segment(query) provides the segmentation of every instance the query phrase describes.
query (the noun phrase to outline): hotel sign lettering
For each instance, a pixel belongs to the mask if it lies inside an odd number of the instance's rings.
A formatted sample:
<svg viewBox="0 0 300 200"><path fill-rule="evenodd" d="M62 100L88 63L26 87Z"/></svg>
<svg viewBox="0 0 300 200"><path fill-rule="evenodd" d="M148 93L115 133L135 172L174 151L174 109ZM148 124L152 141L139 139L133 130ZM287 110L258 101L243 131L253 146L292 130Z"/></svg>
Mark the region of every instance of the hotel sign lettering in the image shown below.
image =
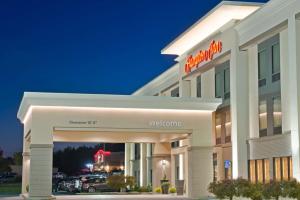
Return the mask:
<svg viewBox="0 0 300 200"><path fill-rule="evenodd" d="M201 50L194 56L192 55L188 56L185 66L185 71L187 74L191 72L193 68L197 68L200 63L213 60L214 55L221 52L222 50L222 42L220 41L215 41L213 40L210 44L209 49L207 50Z"/></svg>

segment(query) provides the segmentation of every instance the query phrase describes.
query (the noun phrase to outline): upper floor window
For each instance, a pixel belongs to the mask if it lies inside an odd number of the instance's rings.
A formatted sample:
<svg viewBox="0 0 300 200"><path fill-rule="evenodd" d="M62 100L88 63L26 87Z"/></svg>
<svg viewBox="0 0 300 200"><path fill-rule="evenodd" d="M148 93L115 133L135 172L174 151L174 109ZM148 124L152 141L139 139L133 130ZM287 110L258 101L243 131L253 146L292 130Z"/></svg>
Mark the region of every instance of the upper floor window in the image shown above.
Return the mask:
<svg viewBox="0 0 300 200"><path fill-rule="evenodd" d="M221 98L222 96L222 84L223 86L222 81L222 74L223 73L219 72L215 74L215 97L217 98Z"/></svg>
<svg viewBox="0 0 300 200"><path fill-rule="evenodd" d="M196 80L197 93L197 97L201 97L201 75L199 75Z"/></svg>
<svg viewBox="0 0 300 200"><path fill-rule="evenodd" d="M230 96L230 72L229 68L226 68L224 71L224 99L228 99Z"/></svg>
<svg viewBox="0 0 300 200"><path fill-rule="evenodd" d="M259 87L261 87L265 86L271 90L273 89L272 87L272 83L274 83L280 80L280 48L279 35L277 35L273 37L266 40L258 45L258 77Z"/></svg>
<svg viewBox="0 0 300 200"><path fill-rule="evenodd" d="M266 85L267 71L267 52L265 49L261 51L258 54L258 75L259 83L259 87Z"/></svg>
<svg viewBox="0 0 300 200"><path fill-rule="evenodd" d="M224 100L226 100L230 98L230 74L229 61L226 62L221 64L215 67L215 97L217 98L221 98Z"/></svg>
<svg viewBox="0 0 300 200"><path fill-rule="evenodd" d="M171 91L171 97L179 97L179 87L176 88Z"/></svg>
<svg viewBox="0 0 300 200"><path fill-rule="evenodd" d="M278 81L280 78L280 48L279 43L277 43L272 46L272 82Z"/></svg>

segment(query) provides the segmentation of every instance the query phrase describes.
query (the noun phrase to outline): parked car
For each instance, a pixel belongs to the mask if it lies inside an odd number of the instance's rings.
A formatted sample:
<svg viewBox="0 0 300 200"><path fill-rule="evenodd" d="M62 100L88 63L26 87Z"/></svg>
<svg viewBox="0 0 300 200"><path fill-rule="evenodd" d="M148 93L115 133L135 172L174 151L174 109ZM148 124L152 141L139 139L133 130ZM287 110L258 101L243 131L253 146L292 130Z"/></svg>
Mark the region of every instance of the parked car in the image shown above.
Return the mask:
<svg viewBox="0 0 300 200"><path fill-rule="evenodd" d="M0 183L8 183L15 182L17 177L18 176L14 173L7 173L9 174L5 174L0 177Z"/></svg>
<svg viewBox="0 0 300 200"><path fill-rule="evenodd" d="M80 192L82 187L82 182L80 178L78 177L68 177L70 178L66 178L59 181L55 182L53 189L54 192L63 191L69 192L73 193Z"/></svg>
<svg viewBox="0 0 300 200"><path fill-rule="evenodd" d="M86 192L93 193L97 191L104 192L113 192L117 191L115 190L108 186L108 185L105 178L91 178L82 183L82 191Z"/></svg>
<svg viewBox="0 0 300 200"><path fill-rule="evenodd" d="M63 179L67 177L66 174L65 174L61 172L55 172L57 173L53 173L53 178L58 179Z"/></svg>

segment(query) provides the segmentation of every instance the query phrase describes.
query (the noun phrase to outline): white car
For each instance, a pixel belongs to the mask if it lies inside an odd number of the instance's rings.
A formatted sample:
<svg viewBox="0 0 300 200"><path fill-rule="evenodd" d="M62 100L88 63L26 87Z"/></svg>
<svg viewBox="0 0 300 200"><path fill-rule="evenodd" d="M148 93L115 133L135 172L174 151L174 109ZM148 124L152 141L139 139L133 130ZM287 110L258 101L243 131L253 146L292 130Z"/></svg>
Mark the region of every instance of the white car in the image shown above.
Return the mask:
<svg viewBox="0 0 300 200"><path fill-rule="evenodd" d="M53 178L60 179L62 179L66 178L66 174L65 174L61 172L56 172L58 173L53 173Z"/></svg>

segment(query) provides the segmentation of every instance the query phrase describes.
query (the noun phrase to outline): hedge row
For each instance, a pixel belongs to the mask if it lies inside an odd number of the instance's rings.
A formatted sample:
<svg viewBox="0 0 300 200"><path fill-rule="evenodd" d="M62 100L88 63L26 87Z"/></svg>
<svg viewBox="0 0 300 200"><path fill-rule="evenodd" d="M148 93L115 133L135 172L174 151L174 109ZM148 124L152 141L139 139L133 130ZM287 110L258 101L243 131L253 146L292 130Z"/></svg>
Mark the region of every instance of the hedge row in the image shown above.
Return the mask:
<svg viewBox="0 0 300 200"><path fill-rule="evenodd" d="M280 197L289 198L300 200L300 183L295 180L285 181L271 181L268 183L263 184L261 183L251 183L250 181L243 179L237 179L235 180L227 180L215 182L210 183L209 188L208 186L208 191L213 194L220 199L228 199L232 200L234 196L235 197L240 197L249 198L253 200L274 199L278 200Z"/></svg>

